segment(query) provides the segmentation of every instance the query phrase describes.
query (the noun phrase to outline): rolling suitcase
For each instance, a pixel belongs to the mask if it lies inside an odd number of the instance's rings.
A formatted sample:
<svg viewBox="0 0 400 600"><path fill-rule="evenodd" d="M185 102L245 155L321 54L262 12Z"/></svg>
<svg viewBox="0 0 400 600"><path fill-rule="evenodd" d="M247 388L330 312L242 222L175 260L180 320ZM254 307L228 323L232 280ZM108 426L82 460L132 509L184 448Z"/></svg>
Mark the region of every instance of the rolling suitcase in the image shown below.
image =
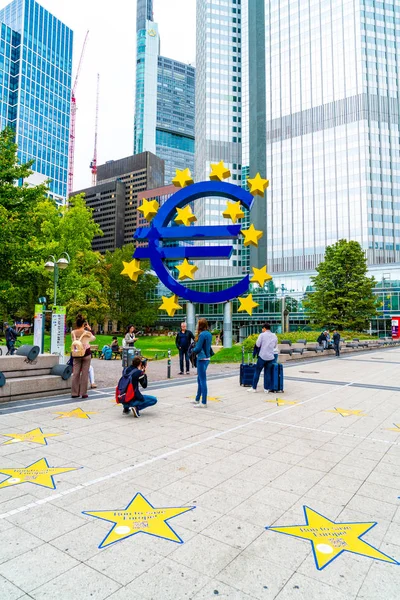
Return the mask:
<svg viewBox="0 0 400 600"><path fill-rule="evenodd" d="M242 363L240 366L240 386L251 387L252 385L254 376L255 368L255 364L250 363L250 355L248 355L248 364L244 363L244 352L242 352Z"/></svg>
<svg viewBox="0 0 400 600"><path fill-rule="evenodd" d="M284 381L283 368L282 364L277 363L273 362L268 368L264 369L264 389L267 389L272 392L284 392Z"/></svg>

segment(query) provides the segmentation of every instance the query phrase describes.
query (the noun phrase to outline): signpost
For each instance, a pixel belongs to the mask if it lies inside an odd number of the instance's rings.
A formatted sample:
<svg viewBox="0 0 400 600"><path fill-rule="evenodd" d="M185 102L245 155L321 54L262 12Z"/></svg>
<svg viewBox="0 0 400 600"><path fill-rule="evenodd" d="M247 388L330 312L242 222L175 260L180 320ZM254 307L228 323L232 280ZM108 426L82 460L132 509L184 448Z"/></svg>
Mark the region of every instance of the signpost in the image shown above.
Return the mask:
<svg viewBox="0 0 400 600"><path fill-rule="evenodd" d="M44 316L45 306L42 304L36 304L34 311L34 345L40 347L40 353L43 354L44 350L44 330L45 320Z"/></svg>
<svg viewBox="0 0 400 600"><path fill-rule="evenodd" d="M52 315L51 332L51 354L58 354L60 357L60 363L63 364L65 359L65 328L66 308L61 306L54 306Z"/></svg>

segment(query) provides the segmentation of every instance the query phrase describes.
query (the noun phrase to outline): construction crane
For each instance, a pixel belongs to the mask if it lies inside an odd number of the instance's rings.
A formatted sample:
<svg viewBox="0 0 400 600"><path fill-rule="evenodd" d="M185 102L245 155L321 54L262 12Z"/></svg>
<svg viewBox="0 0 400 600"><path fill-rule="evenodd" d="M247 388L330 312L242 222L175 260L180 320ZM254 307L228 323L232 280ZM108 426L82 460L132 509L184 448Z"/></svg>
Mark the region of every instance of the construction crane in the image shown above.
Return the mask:
<svg viewBox="0 0 400 600"><path fill-rule="evenodd" d="M100 77L97 73L97 84L96 103L95 126L94 149L93 158L91 164L90 162L90 167L92 175L92 187L96 185L97 181L97 150L98 128L99 102L99 87Z"/></svg>
<svg viewBox="0 0 400 600"><path fill-rule="evenodd" d="M84 55L88 39L89 31L87 31L84 41L81 54L71 95L71 102L70 125L69 148L68 171L68 198L73 191L74 171L75 143L76 117L77 106L76 103L76 90L81 69Z"/></svg>

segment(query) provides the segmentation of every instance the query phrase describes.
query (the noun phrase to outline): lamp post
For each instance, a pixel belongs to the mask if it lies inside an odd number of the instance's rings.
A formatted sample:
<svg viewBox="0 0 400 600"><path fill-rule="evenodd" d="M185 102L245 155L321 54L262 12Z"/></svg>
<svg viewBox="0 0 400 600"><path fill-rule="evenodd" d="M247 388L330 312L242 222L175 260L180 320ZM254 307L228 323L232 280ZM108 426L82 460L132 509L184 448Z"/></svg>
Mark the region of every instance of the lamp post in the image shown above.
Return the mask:
<svg viewBox="0 0 400 600"><path fill-rule="evenodd" d="M53 272L54 278L54 306L57 306L57 287L59 276L59 269L63 270L67 268L70 263L70 257L67 252L63 252L57 260L53 255L49 256L47 261L44 266L48 272ZM65 255L65 257L62 256Z"/></svg>

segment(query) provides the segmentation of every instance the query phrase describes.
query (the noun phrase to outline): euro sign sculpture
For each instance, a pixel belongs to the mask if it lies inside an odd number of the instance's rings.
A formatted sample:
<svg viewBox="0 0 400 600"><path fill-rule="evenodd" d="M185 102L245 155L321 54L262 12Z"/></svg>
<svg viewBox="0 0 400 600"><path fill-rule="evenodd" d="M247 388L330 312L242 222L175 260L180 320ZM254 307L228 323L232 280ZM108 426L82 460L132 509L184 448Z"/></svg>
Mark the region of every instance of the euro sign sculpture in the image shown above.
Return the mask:
<svg viewBox="0 0 400 600"><path fill-rule="evenodd" d="M149 259L152 267L159 279L172 293L193 303L200 303L211 304L228 302L247 292L250 284L250 275L246 276L239 282L227 289L214 292L203 292L189 289L174 279L165 265L163 261L168 260L190 259L194 260L213 259L229 259L233 251L233 245L217 245L165 247L162 242L181 241L198 241L227 240L238 239L243 225L167 227L174 217L178 208L183 208L196 200L212 197L217 197L240 202L241 206L250 211L254 198L249 192L238 186L220 181L206 181L197 183L183 188L172 195L159 210L151 223L149 227L138 228L133 237L140 242L148 242L147 247L140 247L136 248L133 259Z"/></svg>

